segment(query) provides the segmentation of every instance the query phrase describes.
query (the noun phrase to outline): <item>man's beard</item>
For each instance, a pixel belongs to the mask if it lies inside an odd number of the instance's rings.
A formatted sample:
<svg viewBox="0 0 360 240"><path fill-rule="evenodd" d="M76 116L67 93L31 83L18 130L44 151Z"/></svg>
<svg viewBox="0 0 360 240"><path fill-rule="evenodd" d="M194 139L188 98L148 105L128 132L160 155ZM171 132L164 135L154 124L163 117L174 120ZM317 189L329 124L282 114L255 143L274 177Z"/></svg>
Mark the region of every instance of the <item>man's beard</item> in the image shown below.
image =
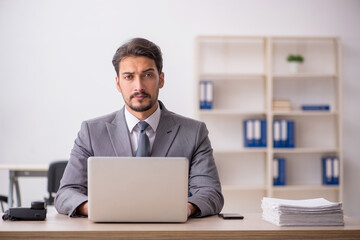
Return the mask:
<svg viewBox="0 0 360 240"><path fill-rule="evenodd" d="M156 101L156 97L154 102L152 98L151 99L151 95L145 92L140 92L142 93L134 93L134 94L130 96L130 101L129 99L127 106L128 104L129 108L136 112L144 112L152 108L154 105ZM145 97L150 99L150 101L147 105L143 106L133 106L131 103L131 99L138 95L144 95ZM141 104L141 101L140 102Z"/></svg>

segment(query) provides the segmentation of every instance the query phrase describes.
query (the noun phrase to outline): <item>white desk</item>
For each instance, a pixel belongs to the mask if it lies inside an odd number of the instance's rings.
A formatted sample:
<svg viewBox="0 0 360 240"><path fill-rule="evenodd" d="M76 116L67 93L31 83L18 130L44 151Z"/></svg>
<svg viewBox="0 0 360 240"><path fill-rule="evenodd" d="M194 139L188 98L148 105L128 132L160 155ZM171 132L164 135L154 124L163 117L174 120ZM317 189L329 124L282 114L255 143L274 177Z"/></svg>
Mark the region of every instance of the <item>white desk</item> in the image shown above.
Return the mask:
<svg viewBox="0 0 360 240"><path fill-rule="evenodd" d="M19 186L18 179L20 177L47 177L47 173L49 165L0 165L0 170L8 170L9 172L9 180L8 201L8 206L9 208L13 206L13 201L14 197L13 190L15 186L15 188L17 199L17 206L20 207L21 205L21 199Z"/></svg>
<svg viewBox="0 0 360 240"><path fill-rule="evenodd" d="M336 239L360 239L360 222L345 216L345 226L314 227L279 227L261 219L261 214L244 214L245 220L224 220L216 216L194 219L190 219L185 223L94 223L85 218L69 218L68 216L57 214L54 208L49 208L46 221L0 221L0 239L62 239L263 239Z"/></svg>

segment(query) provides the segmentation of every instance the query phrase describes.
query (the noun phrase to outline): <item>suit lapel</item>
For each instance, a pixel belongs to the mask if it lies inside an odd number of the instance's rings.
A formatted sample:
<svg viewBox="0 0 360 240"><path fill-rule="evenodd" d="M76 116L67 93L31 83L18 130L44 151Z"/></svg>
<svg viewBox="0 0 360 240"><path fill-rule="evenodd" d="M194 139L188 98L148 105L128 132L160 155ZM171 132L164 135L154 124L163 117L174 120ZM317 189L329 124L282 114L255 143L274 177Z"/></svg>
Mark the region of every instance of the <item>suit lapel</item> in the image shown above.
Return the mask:
<svg viewBox="0 0 360 240"><path fill-rule="evenodd" d="M111 142L115 151L117 157L118 156L133 156L130 140L129 133L124 114L124 108L122 108L116 115L115 119L110 123L106 123L107 130L111 140Z"/></svg>
<svg viewBox="0 0 360 240"><path fill-rule="evenodd" d="M176 136L180 126L172 117L170 112L165 108L163 104L159 101L160 106L162 110L159 124L156 132L156 136L154 142L151 156L156 157L163 157L167 156L169 150Z"/></svg>

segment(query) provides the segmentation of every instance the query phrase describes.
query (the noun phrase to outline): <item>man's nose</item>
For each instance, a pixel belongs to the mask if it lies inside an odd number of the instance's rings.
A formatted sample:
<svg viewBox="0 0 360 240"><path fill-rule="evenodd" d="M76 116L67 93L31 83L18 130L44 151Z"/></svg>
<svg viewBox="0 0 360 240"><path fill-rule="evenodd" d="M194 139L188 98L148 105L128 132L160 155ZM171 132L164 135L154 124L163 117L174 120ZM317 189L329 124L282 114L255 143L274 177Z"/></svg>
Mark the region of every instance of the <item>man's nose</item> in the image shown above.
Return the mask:
<svg viewBox="0 0 360 240"><path fill-rule="evenodd" d="M140 76L136 76L134 81L135 87L135 91L139 91L140 92L144 91L144 85L142 80Z"/></svg>

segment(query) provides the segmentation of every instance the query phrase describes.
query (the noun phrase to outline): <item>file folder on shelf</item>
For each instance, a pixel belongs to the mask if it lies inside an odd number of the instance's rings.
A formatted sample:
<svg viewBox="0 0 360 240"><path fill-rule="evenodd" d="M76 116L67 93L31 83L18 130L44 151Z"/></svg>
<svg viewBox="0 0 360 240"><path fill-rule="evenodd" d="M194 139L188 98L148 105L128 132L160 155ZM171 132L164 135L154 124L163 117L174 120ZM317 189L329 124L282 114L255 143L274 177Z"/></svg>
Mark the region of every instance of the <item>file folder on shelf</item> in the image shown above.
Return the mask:
<svg viewBox="0 0 360 240"><path fill-rule="evenodd" d="M213 107L213 82L211 81L200 81L200 109L212 109Z"/></svg>
<svg viewBox="0 0 360 240"><path fill-rule="evenodd" d="M281 138L280 134L281 130L280 132L280 121L278 120L274 120L273 127L273 146L274 148L278 148L281 147L280 140L280 136Z"/></svg>
<svg viewBox="0 0 360 240"><path fill-rule="evenodd" d="M294 148L295 146L295 122L292 120L274 120L273 123L273 147L276 148Z"/></svg>
<svg viewBox="0 0 360 240"><path fill-rule="evenodd" d="M287 146L288 138L288 124L286 120L281 120L280 123L280 147L285 147Z"/></svg>
<svg viewBox="0 0 360 240"><path fill-rule="evenodd" d="M301 108L303 111L328 111L330 110L330 106L328 105L302 105Z"/></svg>
<svg viewBox="0 0 360 240"><path fill-rule="evenodd" d="M213 82L209 81L207 81L206 84L205 99L206 109L212 109L213 107Z"/></svg>
<svg viewBox="0 0 360 240"><path fill-rule="evenodd" d="M266 142L267 144L267 129L266 120L262 119L264 120L261 120L261 141L260 145L261 147L265 147L267 146Z"/></svg>
<svg viewBox="0 0 360 240"><path fill-rule="evenodd" d="M258 120L253 120L254 126L253 124L254 130L254 146L260 146L261 142L261 121L257 119Z"/></svg>
<svg viewBox="0 0 360 240"><path fill-rule="evenodd" d="M248 119L250 120L246 120L243 122L244 130L244 146L247 147L266 147L267 136L266 131L266 120L262 119Z"/></svg>
<svg viewBox="0 0 360 240"><path fill-rule="evenodd" d="M200 109L206 109L205 96L206 87L206 83L205 81L201 81L200 84Z"/></svg>
<svg viewBox="0 0 360 240"><path fill-rule="evenodd" d="M286 162L285 158L274 158L273 161L273 185L276 186L281 186L286 185Z"/></svg>
<svg viewBox="0 0 360 240"><path fill-rule="evenodd" d="M287 121L287 132L288 136L287 139L287 143L286 147L290 148L294 148L295 146L295 122L293 121Z"/></svg>
<svg viewBox="0 0 360 240"><path fill-rule="evenodd" d="M334 185L338 185L339 184L340 168L340 163L338 158L336 157L334 157L333 160L333 183Z"/></svg>
<svg viewBox="0 0 360 240"><path fill-rule="evenodd" d="M245 120L244 123L244 146L247 147L252 147L254 146L254 142L253 129L254 129L253 125L253 121L251 120Z"/></svg>
<svg viewBox="0 0 360 240"><path fill-rule="evenodd" d="M339 184L340 170L340 163L338 158L336 157L323 157L322 160L322 175L323 181L322 181L324 185L337 185Z"/></svg>

